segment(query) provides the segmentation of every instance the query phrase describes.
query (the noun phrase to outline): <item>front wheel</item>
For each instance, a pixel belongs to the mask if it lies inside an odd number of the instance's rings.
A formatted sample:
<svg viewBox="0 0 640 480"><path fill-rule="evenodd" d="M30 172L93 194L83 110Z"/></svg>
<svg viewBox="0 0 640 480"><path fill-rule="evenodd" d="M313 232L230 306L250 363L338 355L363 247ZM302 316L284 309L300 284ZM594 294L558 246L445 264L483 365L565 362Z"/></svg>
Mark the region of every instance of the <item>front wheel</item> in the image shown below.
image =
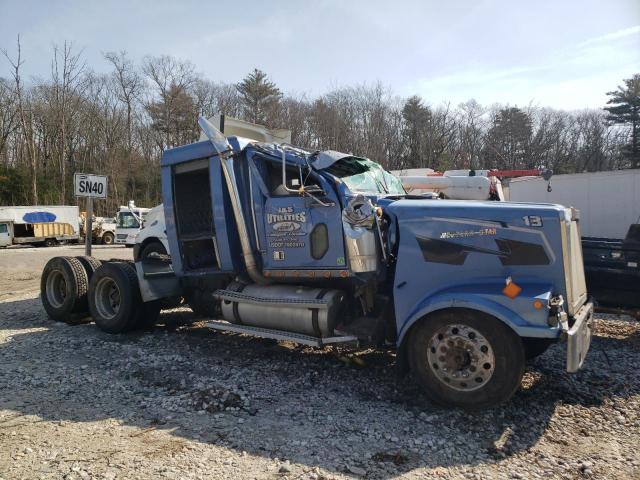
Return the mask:
<svg viewBox="0 0 640 480"><path fill-rule="evenodd" d="M112 245L114 242L114 237L113 233L109 232L105 232L103 235L101 240L103 245Z"/></svg>
<svg viewBox="0 0 640 480"><path fill-rule="evenodd" d="M522 341L509 327L495 317L470 309L450 309L429 315L413 328L409 337L408 354L412 371L430 399L439 404L474 410L493 407L507 401L520 386L525 364L525 356Z"/></svg>
<svg viewBox="0 0 640 480"><path fill-rule="evenodd" d="M166 256L167 252L164 246L160 241L152 240L144 246L140 252L139 257L140 260L145 260L154 256Z"/></svg>

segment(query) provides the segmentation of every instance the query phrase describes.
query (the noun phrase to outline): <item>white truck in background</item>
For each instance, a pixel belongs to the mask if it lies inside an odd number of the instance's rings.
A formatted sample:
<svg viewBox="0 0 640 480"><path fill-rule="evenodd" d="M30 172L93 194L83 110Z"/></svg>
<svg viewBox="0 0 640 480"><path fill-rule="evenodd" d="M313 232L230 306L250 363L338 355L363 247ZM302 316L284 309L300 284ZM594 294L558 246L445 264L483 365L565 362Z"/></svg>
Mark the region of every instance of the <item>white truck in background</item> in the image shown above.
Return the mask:
<svg viewBox="0 0 640 480"><path fill-rule="evenodd" d="M140 230L136 237L133 256L135 261L145 258L153 253L157 253L161 255L169 255L169 249L166 231L163 203L150 209L146 216L144 228Z"/></svg>
<svg viewBox="0 0 640 480"><path fill-rule="evenodd" d="M115 242L116 228L115 218L111 217L98 217L94 216L92 222L92 242L95 244L111 245ZM80 229L82 238L86 235L85 231L86 219L86 212L82 211L80 214Z"/></svg>
<svg viewBox="0 0 640 480"><path fill-rule="evenodd" d="M489 200L494 192L499 192L498 196L502 195L500 181L495 177L488 177L488 170L476 170L473 176L469 175L470 170L456 170L446 171L440 174L431 169L425 168L423 169L411 169L399 170L390 172L400 179L407 193L419 195L434 194L449 198L464 200Z"/></svg>
<svg viewBox="0 0 640 480"><path fill-rule="evenodd" d="M80 239L79 222L79 210L77 206L5 206L0 208L0 247L4 247L17 244L23 244L53 246L63 242L76 242Z"/></svg>
<svg viewBox="0 0 640 480"><path fill-rule="evenodd" d="M151 209L140 207L136 207L134 201L130 200L127 206L121 206L116 215L115 244L123 244L129 247L133 247L136 242L136 237L140 231L144 227L145 217Z"/></svg>
<svg viewBox="0 0 640 480"><path fill-rule="evenodd" d="M437 196L441 198L461 200L484 200L503 201L507 200L503 187L515 178L540 178L545 181L544 186L548 189L553 172L545 168L505 170L489 169L479 170L448 170L441 173L429 168L418 168L392 171L392 173L400 179L406 192L412 194Z"/></svg>

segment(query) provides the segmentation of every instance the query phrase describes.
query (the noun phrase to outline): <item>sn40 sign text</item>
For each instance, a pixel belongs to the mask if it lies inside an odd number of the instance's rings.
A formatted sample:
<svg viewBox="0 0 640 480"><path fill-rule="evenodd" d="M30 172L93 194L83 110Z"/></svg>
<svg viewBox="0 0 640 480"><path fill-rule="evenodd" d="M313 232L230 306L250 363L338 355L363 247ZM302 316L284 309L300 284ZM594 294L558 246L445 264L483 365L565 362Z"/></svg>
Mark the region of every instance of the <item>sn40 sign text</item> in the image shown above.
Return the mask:
<svg viewBox="0 0 640 480"><path fill-rule="evenodd" d="M107 177L105 176L76 173L74 176L75 195L81 197L106 198L107 194Z"/></svg>

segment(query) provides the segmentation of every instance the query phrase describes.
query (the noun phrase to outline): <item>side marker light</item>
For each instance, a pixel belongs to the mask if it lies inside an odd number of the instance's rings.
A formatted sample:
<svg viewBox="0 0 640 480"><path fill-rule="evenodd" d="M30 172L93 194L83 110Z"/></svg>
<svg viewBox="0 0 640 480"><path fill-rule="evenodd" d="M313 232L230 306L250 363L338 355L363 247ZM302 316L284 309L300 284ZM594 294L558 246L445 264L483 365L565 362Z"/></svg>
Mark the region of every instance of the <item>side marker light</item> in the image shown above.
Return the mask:
<svg viewBox="0 0 640 480"><path fill-rule="evenodd" d="M503 294L511 299L514 299L521 293L522 289L516 284L511 280L511 277L508 277L506 281L506 286L502 289Z"/></svg>

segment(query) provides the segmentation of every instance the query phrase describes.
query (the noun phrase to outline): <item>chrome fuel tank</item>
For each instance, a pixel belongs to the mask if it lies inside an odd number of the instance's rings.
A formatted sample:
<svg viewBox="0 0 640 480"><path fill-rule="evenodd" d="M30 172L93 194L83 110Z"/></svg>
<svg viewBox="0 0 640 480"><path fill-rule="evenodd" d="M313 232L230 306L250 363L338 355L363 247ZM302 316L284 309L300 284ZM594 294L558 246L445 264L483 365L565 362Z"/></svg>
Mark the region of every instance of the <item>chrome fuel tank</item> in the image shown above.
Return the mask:
<svg viewBox="0 0 640 480"><path fill-rule="evenodd" d="M378 245L375 232L370 228L358 226L353 226L346 222L343 222L344 239L346 248L346 252L350 268L354 273L375 272L378 267L379 256Z"/></svg>
<svg viewBox="0 0 640 480"><path fill-rule="evenodd" d="M252 326L299 333L316 337L326 337L333 336L333 331L343 306L345 297L344 292L337 290L285 285L261 286L254 284L244 286L236 285L231 289L222 291L216 295L221 301L223 318L231 323L242 324Z"/></svg>
<svg viewBox="0 0 640 480"><path fill-rule="evenodd" d="M353 273L375 272L378 267L380 253L378 249L378 243L374 229L376 228L375 215L376 215L374 207L370 200L366 197L359 194L352 198L342 213L342 220L345 246L350 269Z"/></svg>

